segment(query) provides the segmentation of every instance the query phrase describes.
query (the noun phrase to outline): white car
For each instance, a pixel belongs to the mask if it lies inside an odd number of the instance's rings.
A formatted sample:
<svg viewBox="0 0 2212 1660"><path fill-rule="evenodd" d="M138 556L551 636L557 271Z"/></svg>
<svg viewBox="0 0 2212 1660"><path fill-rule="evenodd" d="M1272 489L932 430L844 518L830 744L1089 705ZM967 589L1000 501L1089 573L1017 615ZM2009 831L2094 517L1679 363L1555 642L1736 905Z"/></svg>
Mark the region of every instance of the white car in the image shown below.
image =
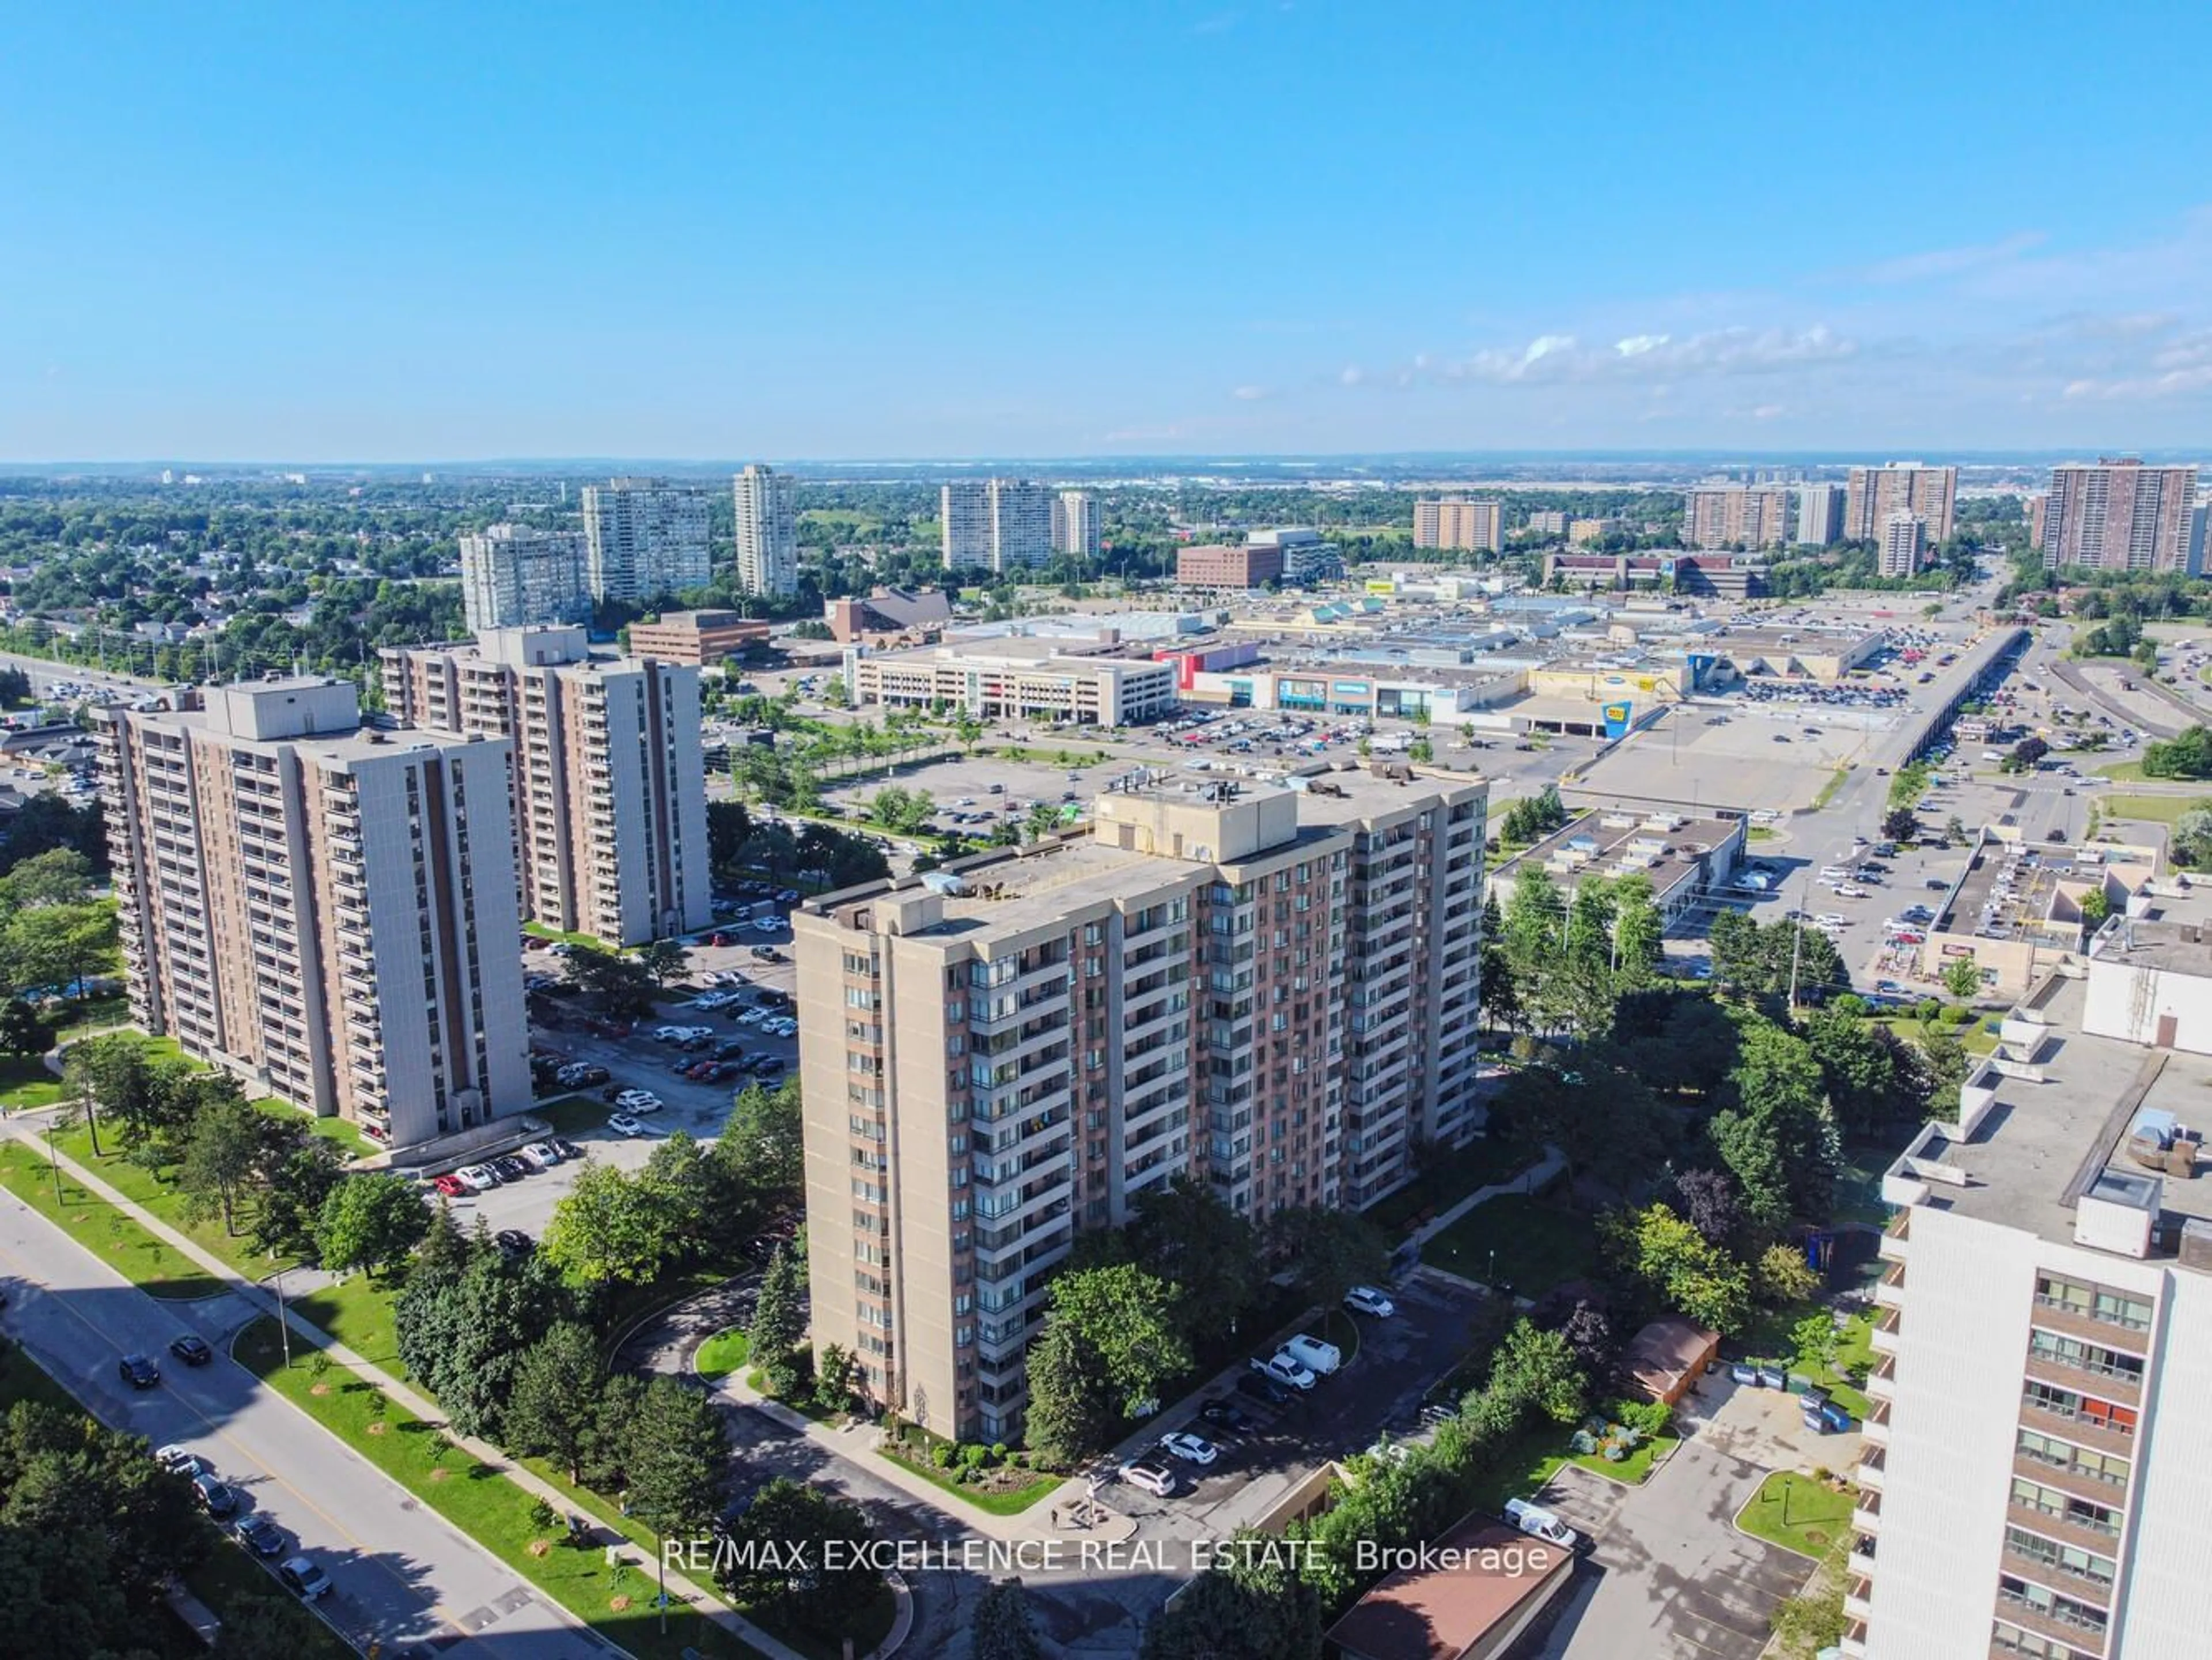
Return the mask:
<svg viewBox="0 0 2212 1660"><path fill-rule="evenodd" d="M490 1189L501 1184L498 1176L483 1165L471 1165L457 1170L453 1175L472 1192L481 1193Z"/></svg>
<svg viewBox="0 0 2212 1660"><path fill-rule="evenodd" d="M1836 890L1838 897L1855 899L1866 897L1869 894L1868 890L1853 883L1846 882L1838 886Z"/></svg>
<svg viewBox="0 0 2212 1660"><path fill-rule="evenodd" d="M1505 1517L1524 1533L1571 1550L1579 1547L1582 1536L1553 1512L1522 1499L1508 1499L1504 1506Z"/></svg>
<svg viewBox="0 0 2212 1660"><path fill-rule="evenodd" d="M620 1134L629 1136L643 1135L647 1134L646 1127L635 1118L624 1112L611 1114L607 1122L610 1128Z"/></svg>
<svg viewBox="0 0 2212 1660"><path fill-rule="evenodd" d="M1352 1287L1343 1298L1343 1304L1348 1311L1386 1318L1395 1315L1395 1304L1382 1291L1372 1286L1362 1285Z"/></svg>
<svg viewBox="0 0 2212 1660"><path fill-rule="evenodd" d="M1288 1352L1279 1352L1265 1359L1255 1358L1250 1361L1251 1368L1276 1383L1304 1391L1312 1389L1316 1381L1314 1373Z"/></svg>
<svg viewBox="0 0 2212 1660"><path fill-rule="evenodd" d="M204 1459L179 1444L171 1444L160 1448L153 1453L154 1461L164 1471L190 1478L210 1472L212 1468Z"/></svg>
<svg viewBox="0 0 2212 1660"><path fill-rule="evenodd" d="M671 1025L657 1028L652 1035L653 1040L659 1043L671 1043L678 1041L690 1035L690 1028Z"/></svg>
<svg viewBox="0 0 2212 1660"><path fill-rule="evenodd" d="M757 1027L769 1018L767 1010L756 1006L747 1009L737 1018L737 1024L744 1027Z"/></svg>
<svg viewBox="0 0 2212 1660"><path fill-rule="evenodd" d="M1847 920L1843 915L1833 913L1828 913L1820 915L1816 920L1816 926L1823 929L1831 929L1840 928L1847 926Z"/></svg>
<svg viewBox="0 0 2212 1660"><path fill-rule="evenodd" d="M1211 1466L1220 1456L1218 1447L1205 1438L1189 1432L1174 1432L1163 1436L1159 1444L1163 1450L1177 1458L1200 1466Z"/></svg>
<svg viewBox="0 0 2212 1660"><path fill-rule="evenodd" d="M787 1037L795 1036L798 1030L797 1022L787 1017L777 1016L762 1022L760 1029L774 1036Z"/></svg>
<svg viewBox="0 0 2212 1660"><path fill-rule="evenodd" d="M1123 1480L1158 1497L1171 1496L1177 1486L1177 1476L1171 1467L1154 1460L1139 1459L1121 1465L1119 1472Z"/></svg>
<svg viewBox="0 0 2212 1660"><path fill-rule="evenodd" d="M657 1095L645 1090L629 1089L620 1092L615 1098L614 1105L633 1111L649 1111L659 1110L662 1104Z"/></svg>
<svg viewBox="0 0 2212 1660"><path fill-rule="evenodd" d="M534 1169L539 1171L550 1169L561 1162L559 1153L549 1144L543 1142L527 1144L519 1150L519 1156Z"/></svg>

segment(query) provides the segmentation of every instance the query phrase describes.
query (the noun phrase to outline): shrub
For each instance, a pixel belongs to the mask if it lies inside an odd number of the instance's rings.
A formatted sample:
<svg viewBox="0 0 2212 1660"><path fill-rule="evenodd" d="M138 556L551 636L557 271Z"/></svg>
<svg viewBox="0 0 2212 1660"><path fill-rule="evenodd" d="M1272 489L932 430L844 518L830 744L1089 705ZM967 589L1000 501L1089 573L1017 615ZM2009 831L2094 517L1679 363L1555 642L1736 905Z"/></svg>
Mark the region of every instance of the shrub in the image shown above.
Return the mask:
<svg viewBox="0 0 2212 1660"><path fill-rule="evenodd" d="M994 1443L989 1449L990 1461L993 1464L1003 1464L1008 1456L1008 1446L1001 1441Z"/></svg>
<svg viewBox="0 0 2212 1660"><path fill-rule="evenodd" d="M951 1469L954 1461L954 1449L950 1444L939 1443L930 1447L929 1455L933 1465L939 1469Z"/></svg>
<svg viewBox="0 0 2212 1660"><path fill-rule="evenodd" d="M1671 1409L1664 1402L1624 1400L1612 1402L1607 1411L1613 1420L1647 1437L1665 1432L1671 1418Z"/></svg>

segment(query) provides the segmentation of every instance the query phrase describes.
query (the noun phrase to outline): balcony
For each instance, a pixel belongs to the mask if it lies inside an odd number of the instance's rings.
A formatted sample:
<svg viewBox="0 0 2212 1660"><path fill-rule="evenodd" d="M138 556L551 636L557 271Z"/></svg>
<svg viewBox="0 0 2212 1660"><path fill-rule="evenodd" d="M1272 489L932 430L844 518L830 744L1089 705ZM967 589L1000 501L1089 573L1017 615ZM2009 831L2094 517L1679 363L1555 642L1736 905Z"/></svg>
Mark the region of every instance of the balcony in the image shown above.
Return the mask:
<svg viewBox="0 0 2212 1660"><path fill-rule="evenodd" d="M1862 1491L1855 1505L1851 1518L1853 1527L1860 1533L1878 1537L1881 1529L1881 1496L1878 1493Z"/></svg>
<svg viewBox="0 0 2212 1660"><path fill-rule="evenodd" d="M2109 1627L2108 1621L2063 1601L2044 1607L2000 1586L1997 1598L2002 1619L2023 1629L2064 1645L2102 1651Z"/></svg>
<svg viewBox="0 0 2212 1660"><path fill-rule="evenodd" d="M1885 1261L1901 1263L1909 1261L1909 1227L1911 1210L1902 1210L1883 1231L1878 1243L1878 1255Z"/></svg>
<svg viewBox="0 0 2212 1660"><path fill-rule="evenodd" d="M1870 1600L1871 1581L1863 1577L1855 1579L1846 1590L1843 1606L1847 1620L1867 1620L1871 1617Z"/></svg>
<svg viewBox="0 0 2212 1660"><path fill-rule="evenodd" d="M1839 1645L1844 1660L1865 1660L1867 1651L1865 1640L1867 1627L1864 1621L1855 1621L1849 1626Z"/></svg>
<svg viewBox="0 0 2212 1660"><path fill-rule="evenodd" d="M1862 1491L1880 1494L1883 1490L1886 1479L1886 1454L1882 1448L1876 1446L1863 1446L1860 1462L1856 1471L1856 1480Z"/></svg>
<svg viewBox="0 0 2212 1660"><path fill-rule="evenodd" d="M1891 1403L1887 1400L1875 1402L1861 1426L1863 1438L1867 1444L1886 1448L1889 1441L1891 1432Z"/></svg>
<svg viewBox="0 0 2212 1660"><path fill-rule="evenodd" d="M1884 1310L1876 1319L1869 1334L1869 1344L1876 1354L1893 1358L1898 1351L1902 1314L1893 1307Z"/></svg>
<svg viewBox="0 0 2212 1660"><path fill-rule="evenodd" d="M2080 1409L2023 1400L2019 1425L2097 1451L2133 1459L2138 1452L2132 1431L2105 1418L2088 1415Z"/></svg>
<svg viewBox="0 0 2212 1660"><path fill-rule="evenodd" d="M1877 1305L1885 1308L1897 1308L1902 1305L1906 1268L1901 1262L1890 1265L1877 1282L1874 1290L1874 1299Z"/></svg>
<svg viewBox="0 0 2212 1660"><path fill-rule="evenodd" d="M2032 1323L2047 1331L2079 1339L2142 1359L2147 1354L2149 1339L2147 1330L2117 1317L2101 1317L2079 1307L2039 1294L2035 1297Z"/></svg>
<svg viewBox="0 0 2212 1660"><path fill-rule="evenodd" d="M2140 1374L2118 1371L2087 1356L2075 1358L2030 1352L2023 1368L2027 1377L2066 1390L2090 1389L2102 1398L2129 1407L2140 1406Z"/></svg>

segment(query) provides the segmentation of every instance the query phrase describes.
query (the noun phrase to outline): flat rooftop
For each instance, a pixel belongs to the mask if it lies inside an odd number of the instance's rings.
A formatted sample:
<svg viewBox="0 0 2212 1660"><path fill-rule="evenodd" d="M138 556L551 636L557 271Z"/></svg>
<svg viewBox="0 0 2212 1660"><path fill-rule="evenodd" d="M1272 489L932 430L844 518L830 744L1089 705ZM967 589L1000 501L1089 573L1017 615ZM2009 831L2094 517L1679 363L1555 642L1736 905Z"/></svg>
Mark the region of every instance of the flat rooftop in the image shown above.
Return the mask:
<svg viewBox="0 0 2212 1660"><path fill-rule="evenodd" d="M1942 932L2005 939L2030 929L2040 932L2045 927L2061 879L2095 880L2105 857L2099 848L2057 843L2004 843L1986 840L1974 856L1935 927Z"/></svg>
<svg viewBox="0 0 2212 1660"><path fill-rule="evenodd" d="M1201 868L1118 848L1085 833L992 859L958 872L967 891L945 896L944 923L915 935L922 939L981 929L1017 932L1051 924L1092 903L1137 897L1158 890L1177 876Z"/></svg>
<svg viewBox="0 0 2212 1660"><path fill-rule="evenodd" d="M1591 810L1501 866L1492 877L1493 885L1508 890L1525 862L1532 860L1548 868L1611 877L1640 873L1650 879L1656 896L1662 898L1684 883L1698 878L1705 855L1737 833L1741 821L1675 814Z"/></svg>
<svg viewBox="0 0 2212 1660"><path fill-rule="evenodd" d="M1972 1134L1961 1138L1938 1129L1919 1155L1964 1174L1966 1186L1931 1181L1929 1204L2066 1243L2074 1242L2076 1198L2093 1183L2118 1177L2160 1179L2160 1210L2172 1219L2212 1219L2212 1165L2191 1179L2155 1176L2131 1161L2122 1145L2138 1112L2144 1108L2166 1109L2182 1125L2212 1125L2212 1056L2151 1049L2081 1031L2087 981L2054 978L2045 986L2039 1012L2054 1023L2033 1059L2045 1075L2040 1082L1989 1073L1996 1098Z"/></svg>
<svg viewBox="0 0 2212 1660"><path fill-rule="evenodd" d="M1330 1641L1358 1660L1459 1660L1502 1626L1541 1604L1571 1570L1571 1554L1485 1516L1465 1519L1437 1540L1426 1557L1436 1566L1413 1566L1395 1571L1361 1598L1327 1633Z"/></svg>

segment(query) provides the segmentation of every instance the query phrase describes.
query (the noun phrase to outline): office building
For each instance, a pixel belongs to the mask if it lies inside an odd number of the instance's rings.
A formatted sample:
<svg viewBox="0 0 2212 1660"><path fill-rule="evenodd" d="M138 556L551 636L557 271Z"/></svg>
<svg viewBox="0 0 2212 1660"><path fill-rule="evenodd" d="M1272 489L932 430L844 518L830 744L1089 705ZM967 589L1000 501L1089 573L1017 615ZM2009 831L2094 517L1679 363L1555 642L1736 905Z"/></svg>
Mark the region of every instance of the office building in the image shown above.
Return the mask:
<svg viewBox="0 0 2212 1660"><path fill-rule="evenodd" d="M1882 1197L1899 1210L1878 1246L1887 1267L1874 1292L1878 1309L1846 1591L1844 1653L1854 1660L1939 1660L1966 1654L2069 1660L2193 1660L2207 1651L2201 1568L2212 1534L2212 1465L2201 1450L2204 1402L2212 1397L2212 1186L2197 1137L2212 1064L2159 1035L2172 1010L2136 1023L2128 1000L2180 995L2160 970L2184 965L2197 992L2206 982L2202 927L2176 924L2168 937L2120 949L2106 1014L2137 1040L2095 1034L2096 982L2052 976L2003 1018L2000 1050L1966 1079L1955 1122L1929 1123L1885 1172Z"/></svg>
<svg viewBox="0 0 2212 1660"><path fill-rule="evenodd" d="M852 666L852 695L855 706L919 709L961 708L978 719L1032 719L1097 726L1148 724L1173 712L1177 703L1176 668L1149 658L1084 653L1078 642L1044 638L1007 637L857 656Z"/></svg>
<svg viewBox="0 0 2212 1660"><path fill-rule="evenodd" d="M1305 527L1285 527L1252 531L1245 538L1248 549L1273 550L1279 559L1283 581L1293 583L1308 584L1342 576L1343 562L1338 547L1313 529Z"/></svg>
<svg viewBox="0 0 2212 1660"><path fill-rule="evenodd" d="M588 586L594 599L640 602L706 586L711 579L708 503L703 490L650 477L617 477L605 485L586 485L581 491L581 509L587 546Z"/></svg>
<svg viewBox="0 0 2212 1660"><path fill-rule="evenodd" d="M1799 489L1796 541L1800 546L1826 547L1841 540L1847 494L1844 488L1830 483L1804 485Z"/></svg>
<svg viewBox="0 0 2212 1660"><path fill-rule="evenodd" d="M981 569L1000 575L1047 565L1054 551L1053 525L1058 497L1048 486L1030 481L995 478L946 483L939 490L943 561L947 569Z"/></svg>
<svg viewBox="0 0 2212 1660"><path fill-rule="evenodd" d="M1504 544L1504 503L1495 500L1470 501L1465 498L1417 499L1414 508L1413 544L1416 548L1500 552Z"/></svg>
<svg viewBox="0 0 2212 1660"><path fill-rule="evenodd" d="M1902 510L1892 513L1883 523L1878 562L1879 575L1902 578L1916 575L1923 566L1927 545L1927 525L1915 514Z"/></svg>
<svg viewBox="0 0 2212 1660"><path fill-rule="evenodd" d="M1705 550L1741 547L1751 550L1780 544L1789 538L1791 492L1785 486L1730 486L1697 488L1686 492L1683 544L1689 548Z"/></svg>
<svg viewBox="0 0 2212 1660"><path fill-rule="evenodd" d="M489 630L476 643L383 650L380 656L386 709L403 723L428 732L498 735L511 741L516 878L525 917L561 931L588 933L611 946L634 946L703 928L711 920L698 669L647 659L591 659L581 628Z"/></svg>
<svg viewBox="0 0 2212 1660"><path fill-rule="evenodd" d="M275 678L209 690L204 709L179 713L112 711L101 738L102 790L132 1017L147 1032L174 1037L186 1054L238 1072L252 1094L273 1096L321 1116L341 1116L376 1141L403 1147L526 1110L531 1104L508 778L513 748L504 739L364 729L352 683L315 677Z"/></svg>
<svg viewBox="0 0 2212 1660"><path fill-rule="evenodd" d="M736 576L740 593L768 599L784 598L796 593L798 580L798 537L795 480L769 467L749 464L733 480Z"/></svg>
<svg viewBox="0 0 2212 1660"><path fill-rule="evenodd" d="M1101 551L1100 517L1096 496L1089 490L1070 489L1058 491L1052 506L1052 549L1056 553L1072 554L1083 558L1096 558Z"/></svg>
<svg viewBox="0 0 2212 1660"><path fill-rule="evenodd" d="M588 620L591 611L586 538L579 532L545 531L502 523L459 538L465 617L470 629L580 623Z"/></svg>
<svg viewBox="0 0 2212 1660"><path fill-rule="evenodd" d="M939 633L951 623L953 615L948 597L939 589L911 590L878 585L866 596L826 600L823 611L833 638L841 643L880 640L893 636L925 637Z"/></svg>
<svg viewBox="0 0 2212 1660"><path fill-rule="evenodd" d="M1339 1204L1401 1181L1407 1145L1463 1138L1479 1120L1471 1091L1486 787L1331 773L1304 788L1139 771L1095 802L1092 828L918 879L878 884L811 901L796 914L813 1341L855 1353L866 1395L948 1438L1015 1439L1027 1399L1024 1348L1043 1310L1045 1281L1082 1231L1123 1225L1139 1195L1188 1176L1258 1223L1291 1206Z"/></svg>
<svg viewBox="0 0 2212 1660"><path fill-rule="evenodd" d="M2030 526L2047 569L2075 566L2109 569L2180 571L2186 570L2197 477L2195 466L2146 466L2133 457L2053 467L2050 488Z"/></svg>
<svg viewBox="0 0 2212 1660"><path fill-rule="evenodd" d="M1926 525L1929 544L1935 546L1949 540L1955 530L1956 466L1929 466L1917 463L1892 463L1881 467L1853 467L1847 475L1844 532L1844 539L1879 541L1891 514L1902 511L1918 516Z"/></svg>
<svg viewBox="0 0 2212 1660"><path fill-rule="evenodd" d="M629 623L627 629L628 648L633 655L698 667L720 664L728 658L767 643L772 636L772 625L766 621L749 619L732 610L702 610L688 611L671 611Z"/></svg>
<svg viewBox="0 0 2212 1660"><path fill-rule="evenodd" d="M1284 574L1284 550L1275 545L1189 544L1177 550L1176 581L1182 587L1235 591L1255 589L1281 580Z"/></svg>

